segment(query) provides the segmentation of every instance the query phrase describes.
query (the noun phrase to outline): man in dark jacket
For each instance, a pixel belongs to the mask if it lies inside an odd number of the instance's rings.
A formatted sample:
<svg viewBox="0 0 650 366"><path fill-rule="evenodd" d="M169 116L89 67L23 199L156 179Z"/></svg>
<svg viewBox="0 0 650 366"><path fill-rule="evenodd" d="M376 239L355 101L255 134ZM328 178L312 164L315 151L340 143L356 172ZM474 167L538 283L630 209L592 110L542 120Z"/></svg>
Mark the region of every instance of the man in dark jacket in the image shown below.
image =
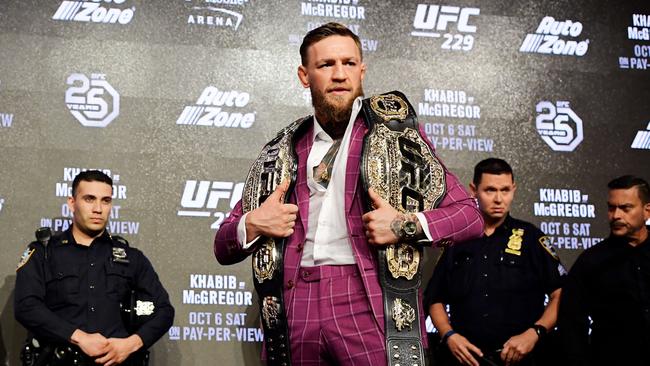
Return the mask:
<svg viewBox="0 0 650 366"><path fill-rule="evenodd" d="M649 350L650 342L650 240L647 222L650 218L650 190L647 182L640 178L628 175L613 179L608 185L608 218L611 230L610 236L581 254L571 269L563 291L558 326L568 365L624 365L629 366L650 364Z"/></svg>
<svg viewBox="0 0 650 366"><path fill-rule="evenodd" d="M68 204L73 214L71 229L46 241L30 243L17 268L15 296L15 317L38 341L41 357L48 357L47 365L142 365L147 362L143 352L159 339L169 328L173 321L174 311L167 294L151 264L139 250L130 247L124 239L112 237L105 229L112 206L112 179L100 171L83 171L73 181L72 196L68 198ZM132 290L142 301L134 301L138 308L130 310L149 317L143 324L127 324L123 319L122 308L129 307Z"/></svg>

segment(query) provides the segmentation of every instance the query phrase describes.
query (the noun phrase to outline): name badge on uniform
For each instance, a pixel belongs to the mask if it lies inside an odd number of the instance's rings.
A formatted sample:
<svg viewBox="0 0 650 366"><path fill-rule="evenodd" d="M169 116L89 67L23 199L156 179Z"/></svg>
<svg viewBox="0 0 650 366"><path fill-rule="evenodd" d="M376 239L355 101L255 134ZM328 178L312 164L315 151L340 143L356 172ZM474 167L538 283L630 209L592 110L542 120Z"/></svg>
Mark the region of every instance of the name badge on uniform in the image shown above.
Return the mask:
<svg viewBox="0 0 650 366"><path fill-rule="evenodd" d="M516 228L518 229L512 229L512 234L509 238L505 252L511 254L521 256L521 250L524 232L524 229Z"/></svg>
<svg viewBox="0 0 650 366"><path fill-rule="evenodd" d="M114 262L129 264L129 261L127 258L127 254L124 248L114 247L112 249L112 257Z"/></svg>

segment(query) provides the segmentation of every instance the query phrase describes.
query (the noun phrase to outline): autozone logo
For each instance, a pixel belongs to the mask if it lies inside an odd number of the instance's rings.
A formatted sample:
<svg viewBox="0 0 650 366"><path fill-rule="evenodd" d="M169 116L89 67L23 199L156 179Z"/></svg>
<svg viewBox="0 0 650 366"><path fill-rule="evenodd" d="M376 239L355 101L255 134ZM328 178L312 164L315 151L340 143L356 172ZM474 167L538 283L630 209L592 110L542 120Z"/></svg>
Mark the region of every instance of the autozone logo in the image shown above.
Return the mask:
<svg viewBox="0 0 650 366"><path fill-rule="evenodd" d="M582 33L583 27L581 22L569 20L561 21L556 21L552 16L545 16L540 23L536 31L527 35L520 47L520 52L524 52L557 55L583 56L587 53L589 45L589 38L581 41L573 40L565 40L560 37L567 37L576 38Z"/></svg>
<svg viewBox="0 0 650 366"><path fill-rule="evenodd" d="M63 1L55 13L52 17L53 20L103 23L116 24L114 23L126 24L130 23L134 15L135 7L125 8L124 9L112 7L108 7L110 3L118 5L123 4L126 0L88 0L84 1ZM107 3L106 7L101 3Z"/></svg>
<svg viewBox="0 0 650 366"><path fill-rule="evenodd" d="M544 141L555 151L569 152L574 150L583 140L583 122L570 107L569 102L565 101L559 101L555 104L548 101L542 101L537 104L536 109L538 115L536 119L536 127L539 134Z"/></svg>
<svg viewBox="0 0 650 366"><path fill-rule="evenodd" d="M73 73L68 77L66 82L70 87L66 90L65 97L65 102L67 107L71 113L83 126L90 127L105 127L115 119L119 115L120 95L108 82L105 75L97 73L91 74L90 78L83 74L77 73Z"/></svg>
<svg viewBox="0 0 650 366"><path fill-rule="evenodd" d="M645 149L650 150L650 123L649 121L647 128L646 126L646 130L639 130L636 135L634 140L631 146L631 148L636 149Z"/></svg>
<svg viewBox="0 0 650 366"><path fill-rule="evenodd" d="M177 215L188 217L214 217L215 221L211 225L211 229L218 229L225 218L229 216L230 212L241 198L244 186L243 182L237 183L226 181L192 180L187 180L183 192L181 199L181 207L183 208L178 210ZM219 202L227 201L227 211L223 211L219 210ZM223 210L224 203L221 207Z"/></svg>
<svg viewBox="0 0 650 366"><path fill-rule="evenodd" d="M245 113L228 111L224 109L243 108L247 106L250 100L250 93L234 90L224 91L212 86L207 86L198 99L195 105L186 106L176 122L176 124L237 128L249 128L255 123L255 112L249 112Z"/></svg>
<svg viewBox="0 0 650 366"><path fill-rule="evenodd" d="M442 37L446 40L441 45L441 49L468 51L473 48L474 40L472 33L476 33L477 29L475 25L470 24L471 18L480 15L480 9L468 7L463 8L455 6L446 6L423 4L418 4L415 15L413 25L414 29L411 33L412 36L421 37L438 38ZM452 24L456 24L456 30L450 29Z"/></svg>

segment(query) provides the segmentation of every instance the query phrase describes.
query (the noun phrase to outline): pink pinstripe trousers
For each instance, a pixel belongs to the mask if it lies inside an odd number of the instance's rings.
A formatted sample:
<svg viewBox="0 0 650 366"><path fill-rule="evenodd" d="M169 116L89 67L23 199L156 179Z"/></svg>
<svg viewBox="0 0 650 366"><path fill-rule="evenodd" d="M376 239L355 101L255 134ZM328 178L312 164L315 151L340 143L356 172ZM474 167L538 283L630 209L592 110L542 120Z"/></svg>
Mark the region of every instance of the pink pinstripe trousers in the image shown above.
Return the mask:
<svg viewBox="0 0 650 366"><path fill-rule="evenodd" d="M343 266L330 266L304 267L300 269L300 275L290 307L289 317L292 359L294 365L361 365L386 366L386 358L384 337L375 320L356 264Z"/></svg>

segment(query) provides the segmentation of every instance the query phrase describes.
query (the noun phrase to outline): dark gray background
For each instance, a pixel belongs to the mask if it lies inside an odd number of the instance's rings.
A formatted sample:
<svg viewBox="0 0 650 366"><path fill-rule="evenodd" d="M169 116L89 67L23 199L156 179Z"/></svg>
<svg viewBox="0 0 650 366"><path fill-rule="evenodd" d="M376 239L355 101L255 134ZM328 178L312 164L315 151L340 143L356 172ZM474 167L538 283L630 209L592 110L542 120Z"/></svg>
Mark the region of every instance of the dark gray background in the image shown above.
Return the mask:
<svg viewBox="0 0 650 366"><path fill-rule="evenodd" d="M650 41L629 41L626 28L632 25L632 14L650 14L647 1L440 1L425 4L480 8L480 15L469 19L477 28L473 49L468 52L441 49L442 39L411 37L418 1L340 1L365 8L365 19L351 20L301 15L302 1L249 0L240 5L185 0L102 2L102 7L135 8L133 19L127 25L51 20L62 1L0 1L0 114L13 115L11 127L0 127L0 243L2 250L0 292L0 358L8 365L16 365L25 330L13 320L13 292L16 263L42 219L59 217L65 198L55 196L55 184L63 181L64 167L111 169L127 188L127 199L115 201L121 207L119 221L139 222L138 235L125 235L132 245L142 249L153 262L177 310L174 326L190 327L190 312L246 313L245 328L258 328L256 299L252 306L183 304L182 292L189 288L189 274L235 275L252 292L249 260L232 267L219 266L212 255L213 218L178 217L183 191L188 180L241 182L261 147L284 125L312 111L296 76L299 40L312 26L332 20L358 26L360 38L377 41L377 49L364 54L368 69L365 86L367 96L396 89L405 92L417 110L427 88L465 91L481 109L480 120L421 116L421 123L467 124L476 126L476 137L494 140L493 152L437 150L448 167L464 182L469 182L475 162L492 155L507 159L514 168L519 188L512 212L517 217L534 222L586 223L591 226L590 238L606 237L606 183L615 176L632 173L648 178L650 151L629 148L637 132L645 129L650 119L648 71L619 69L619 56L632 57L634 45L650 45ZM154 365L259 364L259 342L173 340L167 335L152 348ZM120 115L105 128L85 128L69 113L64 101L67 77L73 73L104 73L108 82L121 95ZM250 101L244 108L223 108L230 112L255 113L255 122L250 129L179 125L175 123L186 105L194 105L205 88L211 85L225 91L236 90L250 93ZM569 101L572 109L584 122L584 141L572 152L556 152L543 142L535 128L536 104L542 101ZM582 22L583 30L576 40L590 39L588 53L582 57L545 55L518 51L527 33L534 33L543 17ZM596 218L535 217L533 208L541 188L579 189L596 208ZM194 6L221 8L239 13L244 17L238 29L186 24ZM558 249L563 262L569 267L581 250ZM427 251L427 276L431 271L438 251ZM213 211L229 212L229 199L222 199ZM445 31L457 34L455 22Z"/></svg>

